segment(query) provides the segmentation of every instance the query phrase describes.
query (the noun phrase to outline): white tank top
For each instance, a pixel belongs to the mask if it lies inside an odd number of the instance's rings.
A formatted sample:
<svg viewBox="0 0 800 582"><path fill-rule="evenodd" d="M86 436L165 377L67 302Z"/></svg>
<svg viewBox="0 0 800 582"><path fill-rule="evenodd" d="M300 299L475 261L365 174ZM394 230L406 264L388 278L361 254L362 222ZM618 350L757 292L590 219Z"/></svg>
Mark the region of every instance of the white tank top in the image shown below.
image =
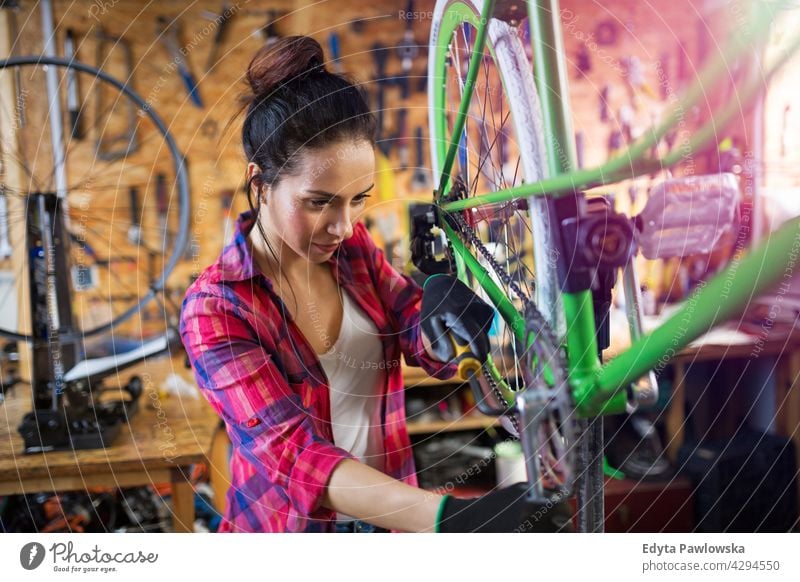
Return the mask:
<svg viewBox="0 0 800 582"><path fill-rule="evenodd" d="M385 359L381 339L374 323L347 294L343 292L343 315L341 327L337 341L327 353L318 356L329 381L332 429L335 445L348 451L366 464L380 471L384 470L383 430L381 424L381 403L386 381ZM353 519L341 515L339 519Z"/></svg>

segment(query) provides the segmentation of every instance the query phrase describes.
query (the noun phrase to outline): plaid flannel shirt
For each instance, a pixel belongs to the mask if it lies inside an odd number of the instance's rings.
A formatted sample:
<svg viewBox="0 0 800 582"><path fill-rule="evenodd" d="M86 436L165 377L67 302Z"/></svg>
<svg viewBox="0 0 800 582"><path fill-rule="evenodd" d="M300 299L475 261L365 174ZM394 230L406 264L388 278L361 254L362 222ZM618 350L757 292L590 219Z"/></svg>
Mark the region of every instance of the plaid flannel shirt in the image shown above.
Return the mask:
<svg viewBox="0 0 800 582"><path fill-rule="evenodd" d="M206 269L187 291L182 307L180 333L200 390L224 421L232 443L231 481L225 514L219 532L332 532L336 512L320 506L330 475L340 461L354 456L333 443L327 378L316 354L273 289L271 281L255 268L246 237L255 222L251 211L238 217L234 236L215 263ZM377 325L384 350L387 373L381 404L385 473L412 486L417 484L404 407L404 387L400 363L401 353L409 365L420 366L435 377L449 378L456 368L429 358L423 347L419 328L421 289L414 281L392 268L362 223L355 224L353 234L329 260L336 281Z"/></svg>

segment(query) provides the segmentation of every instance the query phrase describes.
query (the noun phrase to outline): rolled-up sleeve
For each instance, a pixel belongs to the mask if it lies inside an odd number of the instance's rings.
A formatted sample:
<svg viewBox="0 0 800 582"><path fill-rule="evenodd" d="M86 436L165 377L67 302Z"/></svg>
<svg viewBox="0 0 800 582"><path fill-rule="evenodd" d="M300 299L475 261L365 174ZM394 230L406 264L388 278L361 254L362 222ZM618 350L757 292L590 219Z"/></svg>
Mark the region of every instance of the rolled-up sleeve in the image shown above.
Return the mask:
<svg viewBox="0 0 800 582"><path fill-rule="evenodd" d="M204 395L226 424L232 443L260 474L285 491L292 505L302 514L312 518L321 505L331 473L339 462L354 456L320 436L313 415L304 404L302 394L293 389L275 356L275 348L260 342L253 329L224 298L208 293L201 292L186 296L182 307L180 333L199 387Z"/></svg>
<svg viewBox="0 0 800 582"><path fill-rule="evenodd" d="M353 234L360 237L359 243L365 248L371 260L375 284L382 304L386 307L399 335L400 347L408 365L422 367L429 375L442 379L450 378L457 372L457 365L444 363L430 357L425 350L420 329L420 316L422 289L414 280L394 269L386 259L382 250L377 247L363 224L359 223Z"/></svg>

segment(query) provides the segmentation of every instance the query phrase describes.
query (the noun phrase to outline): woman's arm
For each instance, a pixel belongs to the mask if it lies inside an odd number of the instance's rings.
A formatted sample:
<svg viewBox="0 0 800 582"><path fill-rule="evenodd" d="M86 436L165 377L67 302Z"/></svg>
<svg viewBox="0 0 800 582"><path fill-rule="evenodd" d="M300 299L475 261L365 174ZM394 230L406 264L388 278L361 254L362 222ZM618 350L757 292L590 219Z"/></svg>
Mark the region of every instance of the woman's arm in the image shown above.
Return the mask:
<svg viewBox="0 0 800 582"><path fill-rule="evenodd" d="M352 459L344 459L337 464L331 475L322 503L325 507L354 517L380 527L411 532L433 532L436 524L437 512L444 496L413 487L394 479L367 465Z"/></svg>
<svg viewBox="0 0 800 582"><path fill-rule="evenodd" d="M317 425L301 394L294 391L288 382L281 365L272 358L276 348L265 339L257 337L254 331L238 312L240 308L226 299L206 292L188 294L181 313L181 336L201 392L224 421L232 443L263 479L280 488L300 515L315 519L330 476L338 463L353 456L319 434ZM245 493L244 498L263 514L270 504ZM268 488L261 485L252 487L266 495Z"/></svg>
<svg viewBox="0 0 800 582"><path fill-rule="evenodd" d="M322 504L327 507L384 528L412 532L438 532L447 533L470 532L572 532L572 512L563 495L555 495L546 502L528 501L528 483L524 482L492 491L479 497L467 499L444 496L412 487L390 478L376 470L353 459L346 459L339 462L331 475Z"/></svg>

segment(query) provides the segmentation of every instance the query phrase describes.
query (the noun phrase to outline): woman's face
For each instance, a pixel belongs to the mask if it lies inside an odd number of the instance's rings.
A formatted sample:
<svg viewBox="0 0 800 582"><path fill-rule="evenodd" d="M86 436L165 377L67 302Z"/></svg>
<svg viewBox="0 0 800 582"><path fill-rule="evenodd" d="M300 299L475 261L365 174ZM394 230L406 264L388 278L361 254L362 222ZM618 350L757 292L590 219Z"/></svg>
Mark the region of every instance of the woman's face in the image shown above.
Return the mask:
<svg viewBox="0 0 800 582"><path fill-rule="evenodd" d="M282 176L276 187L262 194L260 218L271 244L278 244L283 246L282 259L302 258L316 264L326 262L342 242L352 236L354 224L365 207L366 201L373 186L375 158L372 145L364 141L336 143L321 149L308 149L303 152L295 174ZM248 167L249 174L258 169L252 162ZM297 256L287 255L287 251Z"/></svg>

